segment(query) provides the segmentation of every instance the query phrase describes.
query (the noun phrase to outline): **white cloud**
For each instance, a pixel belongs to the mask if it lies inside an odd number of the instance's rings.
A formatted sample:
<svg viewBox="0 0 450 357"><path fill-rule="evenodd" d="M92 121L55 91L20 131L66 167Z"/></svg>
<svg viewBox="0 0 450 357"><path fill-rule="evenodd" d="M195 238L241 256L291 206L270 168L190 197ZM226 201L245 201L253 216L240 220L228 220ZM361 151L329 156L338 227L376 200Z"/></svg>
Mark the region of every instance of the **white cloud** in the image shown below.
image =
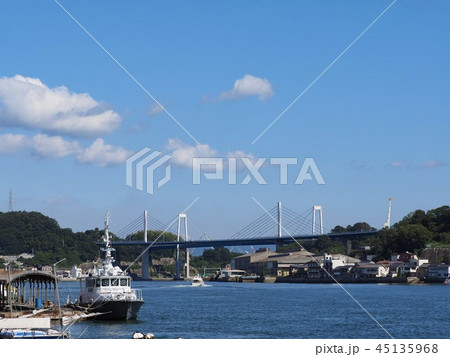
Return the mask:
<svg viewBox="0 0 450 357"><path fill-rule="evenodd" d="M227 158L247 158L251 160L252 162L257 160L257 158L251 153L246 153L240 150L235 151L229 152L227 154Z"/></svg>
<svg viewBox="0 0 450 357"><path fill-rule="evenodd" d="M431 168L447 166L448 165L444 162L437 160L429 160L420 165L421 168Z"/></svg>
<svg viewBox="0 0 450 357"><path fill-rule="evenodd" d="M229 152L224 156L207 144L198 144L193 146L189 145L178 139L172 139L167 142L165 149L168 150L171 157L171 163L180 167L192 168L192 158L224 158L224 168L228 169L228 158L236 158L238 159L236 163L239 170L245 167L240 158L247 158L254 162L258 161L252 153L248 154L240 150Z"/></svg>
<svg viewBox="0 0 450 357"><path fill-rule="evenodd" d="M156 104L151 105L148 111L148 116L155 116L164 111L164 109L159 105L155 103Z"/></svg>
<svg viewBox="0 0 450 357"><path fill-rule="evenodd" d="M391 162L388 166L392 168L400 168L417 169L421 169L436 168L448 166L448 163L433 159L432 159L422 163L414 163L403 161L395 161Z"/></svg>
<svg viewBox="0 0 450 357"><path fill-rule="evenodd" d="M50 157L57 158L68 156L68 155L80 153L82 150L81 146L75 141L68 141L59 136L50 136L43 134L38 134L32 137L19 134L9 134L0 135L0 153L11 154L26 149L31 149L33 153L41 157L46 158Z"/></svg>
<svg viewBox="0 0 450 357"><path fill-rule="evenodd" d="M45 158L59 158L74 154L78 154L82 152L82 148L78 142L74 141L68 141L59 136L50 136L43 134L38 134L30 139L30 142L34 152L38 155Z"/></svg>
<svg viewBox="0 0 450 357"><path fill-rule="evenodd" d="M84 151L77 156L77 162L80 163L92 164L96 166L104 167L118 165L124 163L128 157L130 157L133 153L123 148L105 144L103 139L97 138L91 146L83 150Z"/></svg>
<svg viewBox="0 0 450 357"><path fill-rule="evenodd" d="M4 126L43 130L44 132L62 134L73 136L93 136L112 132L121 122L120 116L112 110L106 108L86 93L71 93L65 86L50 88L38 79L16 75L17 76L0 78L0 125Z"/></svg>
<svg viewBox="0 0 450 357"><path fill-rule="evenodd" d="M192 166L192 159L195 157L199 158L212 157L220 157L219 152L212 148L207 144L198 144L194 146L191 146L185 143L178 139L169 139L169 140L166 146L166 150L171 150L171 161L174 165L191 168Z"/></svg>
<svg viewBox="0 0 450 357"><path fill-rule="evenodd" d="M28 139L25 135L13 134L7 133L9 134L4 134L0 135L0 153L5 154L9 154L14 153L28 147L29 144Z"/></svg>
<svg viewBox="0 0 450 357"><path fill-rule="evenodd" d="M258 96L258 99L262 101L266 100L272 97L274 93L272 85L267 78L261 78L246 74L243 78L236 80L232 89L228 91L223 92L218 96L217 100L228 100L239 99L251 96Z"/></svg>
<svg viewBox="0 0 450 357"><path fill-rule="evenodd" d="M406 166L408 165L404 162L400 161L394 161L390 163L390 167L395 168L401 168Z"/></svg>

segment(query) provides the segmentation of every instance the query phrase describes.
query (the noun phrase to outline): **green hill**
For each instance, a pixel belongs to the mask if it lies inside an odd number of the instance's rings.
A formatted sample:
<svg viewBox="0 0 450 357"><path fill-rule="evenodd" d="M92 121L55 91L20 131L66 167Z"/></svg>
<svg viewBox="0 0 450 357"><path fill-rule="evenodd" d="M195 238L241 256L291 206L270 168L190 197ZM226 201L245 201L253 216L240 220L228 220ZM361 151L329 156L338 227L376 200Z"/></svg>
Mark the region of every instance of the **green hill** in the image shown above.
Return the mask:
<svg viewBox="0 0 450 357"><path fill-rule="evenodd" d="M51 264L63 258L66 258L64 265L68 266L86 261L95 259L99 255L99 250L96 242L101 236L102 232L97 229L84 232L85 233L75 233L70 229L60 227L57 221L38 212L27 212L21 211L17 212L0 213L0 255L17 255L21 253L29 253L35 255L33 259L27 261L27 264L35 264L46 265Z"/></svg>

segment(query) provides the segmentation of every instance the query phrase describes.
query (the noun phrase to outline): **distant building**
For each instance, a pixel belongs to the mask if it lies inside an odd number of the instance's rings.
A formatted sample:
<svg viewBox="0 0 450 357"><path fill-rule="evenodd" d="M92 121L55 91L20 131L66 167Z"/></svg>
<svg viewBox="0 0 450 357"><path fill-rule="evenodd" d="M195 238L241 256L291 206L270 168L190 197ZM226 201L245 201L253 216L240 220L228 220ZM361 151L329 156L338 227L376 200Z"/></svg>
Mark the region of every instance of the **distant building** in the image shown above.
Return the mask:
<svg viewBox="0 0 450 357"><path fill-rule="evenodd" d="M343 254L329 254L325 253L322 258L323 265L326 270L331 273L332 272L338 267L346 265L353 265L360 262L360 260Z"/></svg>
<svg viewBox="0 0 450 357"><path fill-rule="evenodd" d="M6 262L12 264L16 264L17 266L21 266L24 264L19 260L20 258L25 259L31 259L35 256L34 255L26 253L23 253L19 255L0 255L0 259L1 258Z"/></svg>
<svg viewBox="0 0 450 357"><path fill-rule="evenodd" d="M297 266L297 273L298 271L298 265L305 265L315 257L320 259L320 256L313 256L309 253L305 251L296 251L298 252L283 253L270 256L265 260L261 262L264 268L269 271L271 275L276 276L288 276L292 274L293 267Z"/></svg>
<svg viewBox="0 0 450 357"><path fill-rule="evenodd" d="M417 270L417 276L421 281L426 280L426 279L428 275L428 269L430 265L430 263L423 263L425 264L421 264Z"/></svg>
<svg viewBox="0 0 450 357"><path fill-rule="evenodd" d="M77 267L78 266L73 266L71 270L71 277L74 278L81 278L82 276L82 269Z"/></svg>
<svg viewBox="0 0 450 357"><path fill-rule="evenodd" d="M429 264L428 269L427 279L438 280L444 280L448 277L450 276L450 265L442 263L441 264L431 263L433 264Z"/></svg>
<svg viewBox="0 0 450 357"><path fill-rule="evenodd" d="M312 254L304 250L282 253L275 253L265 248L253 253L249 253L236 257L232 262L232 266L236 269L245 270L246 274L250 275L260 275L264 274L274 276L292 276L314 278L320 278L329 276L324 269L331 274L336 267L347 265L352 265L361 261L358 259L341 254L328 254L318 255Z"/></svg>
<svg viewBox="0 0 450 357"><path fill-rule="evenodd" d="M219 278L238 278L246 274L244 270L232 269L222 269L219 274Z"/></svg>
<svg viewBox="0 0 450 357"><path fill-rule="evenodd" d="M248 253L234 258L231 265L238 270L244 270L248 274L260 274L261 270L257 263L267 258L272 255L277 253L271 251L267 248L262 248L257 251L253 253Z"/></svg>
<svg viewBox="0 0 450 357"><path fill-rule="evenodd" d="M324 272L322 269L321 264L317 261L313 261L313 260L307 263L307 278L310 279L319 279L324 276Z"/></svg>
<svg viewBox="0 0 450 357"><path fill-rule="evenodd" d="M353 269L353 276L356 278L373 278L384 277L388 276L389 272L389 268L387 265L371 263L356 263Z"/></svg>
<svg viewBox="0 0 450 357"><path fill-rule="evenodd" d="M300 251L285 253L279 253L273 252L266 248L262 248L254 253L248 253L234 258L231 265L236 269L245 271L247 275L258 275L265 274L275 276L286 276L291 274L291 265L305 264L311 260L311 254L305 251Z"/></svg>
<svg viewBox="0 0 450 357"><path fill-rule="evenodd" d="M348 278L352 276L352 270L354 266L353 264L349 265L345 265L339 266L334 269L333 270L333 276L337 278L344 277L344 278Z"/></svg>

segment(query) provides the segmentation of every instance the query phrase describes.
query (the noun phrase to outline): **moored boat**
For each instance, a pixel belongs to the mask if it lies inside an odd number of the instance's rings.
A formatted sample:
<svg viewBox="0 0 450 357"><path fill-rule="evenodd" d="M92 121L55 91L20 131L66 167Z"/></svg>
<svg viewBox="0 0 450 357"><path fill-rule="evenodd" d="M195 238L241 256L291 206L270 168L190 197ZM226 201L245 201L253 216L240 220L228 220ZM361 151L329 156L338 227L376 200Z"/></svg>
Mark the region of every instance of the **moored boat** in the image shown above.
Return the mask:
<svg viewBox="0 0 450 357"><path fill-rule="evenodd" d="M96 320L131 320L136 319L139 311L144 302L141 290L131 288L132 278L118 266L113 266L114 259L111 253L116 250L112 248L109 233L109 213L105 218L105 235L104 233L105 248L101 248L105 253L101 268L96 267L90 272L88 277L81 279L84 284L81 288L78 305L87 309L88 313L103 313L96 316Z"/></svg>
<svg viewBox="0 0 450 357"><path fill-rule="evenodd" d="M50 328L51 326L51 321L50 317L41 318L31 317L29 318L8 318L0 319L0 339L65 339L70 338L70 332L58 331Z"/></svg>

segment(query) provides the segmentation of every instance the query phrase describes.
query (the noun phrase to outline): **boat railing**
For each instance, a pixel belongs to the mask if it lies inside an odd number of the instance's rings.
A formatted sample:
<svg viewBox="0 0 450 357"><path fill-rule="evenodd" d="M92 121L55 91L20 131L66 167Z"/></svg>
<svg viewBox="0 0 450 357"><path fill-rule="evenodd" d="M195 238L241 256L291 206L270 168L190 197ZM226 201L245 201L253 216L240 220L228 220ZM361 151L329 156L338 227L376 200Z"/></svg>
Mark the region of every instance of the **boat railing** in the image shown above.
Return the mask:
<svg viewBox="0 0 450 357"><path fill-rule="evenodd" d="M141 289L131 289L132 294L135 295L137 300L143 300L143 296L142 291Z"/></svg>

